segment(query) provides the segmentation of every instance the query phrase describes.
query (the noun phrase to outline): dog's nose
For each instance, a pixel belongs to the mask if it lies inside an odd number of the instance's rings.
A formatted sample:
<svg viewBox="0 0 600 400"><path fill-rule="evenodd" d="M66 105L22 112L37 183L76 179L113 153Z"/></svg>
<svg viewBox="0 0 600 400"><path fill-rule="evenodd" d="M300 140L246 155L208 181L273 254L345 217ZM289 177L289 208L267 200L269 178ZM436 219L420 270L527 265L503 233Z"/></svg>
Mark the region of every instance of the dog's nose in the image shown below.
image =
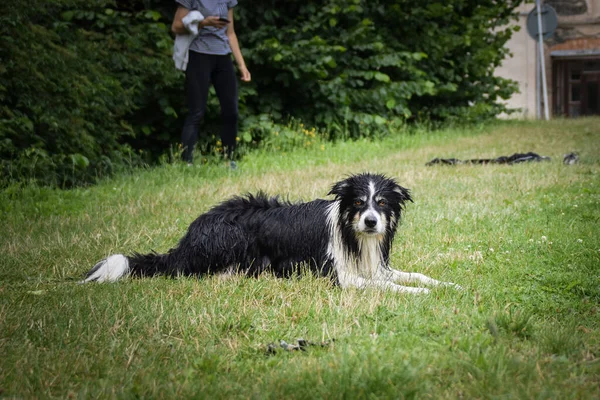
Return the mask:
<svg viewBox="0 0 600 400"><path fill-rule="evenodd" d="M364 222L367 227L372 228L376 226L377 224L377 219L373 217L366 217Z"/></svg>

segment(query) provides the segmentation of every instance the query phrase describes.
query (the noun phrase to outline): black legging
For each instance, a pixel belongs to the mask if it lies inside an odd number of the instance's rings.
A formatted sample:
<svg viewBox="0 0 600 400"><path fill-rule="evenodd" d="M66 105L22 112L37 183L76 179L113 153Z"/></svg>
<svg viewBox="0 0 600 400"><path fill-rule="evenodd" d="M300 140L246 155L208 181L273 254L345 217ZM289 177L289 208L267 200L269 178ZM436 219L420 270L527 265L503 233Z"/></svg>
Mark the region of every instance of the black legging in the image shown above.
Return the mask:
<svg viewBox="0 0 600 400"><path fill-rule="evenodd" d="M192 163L194 146L198 140L198 132L200 123L205 113L210 85L212 82L221 106L222 127L221 136L223 147L229 159L233 159L233 153L235 149L238 124L238 105L237 82L232 60L230 55L218 55L204 54L190 51L188 64L186 70L186 88L189 113L185 120L182 134L183 160Z"/></svg>

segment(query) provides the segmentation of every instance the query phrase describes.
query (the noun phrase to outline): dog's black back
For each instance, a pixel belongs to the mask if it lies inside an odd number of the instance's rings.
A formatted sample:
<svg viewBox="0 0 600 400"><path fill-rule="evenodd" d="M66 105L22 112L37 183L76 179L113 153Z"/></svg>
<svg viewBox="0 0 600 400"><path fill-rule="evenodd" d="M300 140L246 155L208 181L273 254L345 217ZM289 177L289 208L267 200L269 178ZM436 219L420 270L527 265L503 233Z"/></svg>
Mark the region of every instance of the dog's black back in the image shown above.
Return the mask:
<svg viewBox="0 0 600 400"><path fill-rule="evenodd" d="M174 266L174 272L186 274L199 274L224 272L229 269L254 276L268 269L279 276L287 276L295 271L298 264L302 263L315 272L321 274L329 274L331 266L326 257L329 233L325 218L325 210L332 201L322 200L294 204L270 197L260 192L256 195L248 195L244 197L235 197L222 203L196 219L190 226L186 234L180 241L178 246L165 255L166 264Z"/></svg>

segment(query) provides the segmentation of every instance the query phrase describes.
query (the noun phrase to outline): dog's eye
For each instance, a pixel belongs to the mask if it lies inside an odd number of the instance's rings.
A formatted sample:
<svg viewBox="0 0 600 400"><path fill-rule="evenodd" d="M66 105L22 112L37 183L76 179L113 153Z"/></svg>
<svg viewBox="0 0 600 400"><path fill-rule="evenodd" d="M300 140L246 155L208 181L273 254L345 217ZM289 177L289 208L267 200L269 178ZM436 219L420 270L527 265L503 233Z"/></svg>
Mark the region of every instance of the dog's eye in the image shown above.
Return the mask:
<svg viewBox="0 0 600 400"><path fill-rule="evenodd" d="M357 206L358 207L363 205L364 203L364 201L359 199L358 199L354 201L354 206Z"/></svg>
<svg viewBox="0 0 600 400"><path fill-rule="evenodd" d="M386 201L384 200L379 200L378 203L378 205L382 207L386 205Z"/></svg>

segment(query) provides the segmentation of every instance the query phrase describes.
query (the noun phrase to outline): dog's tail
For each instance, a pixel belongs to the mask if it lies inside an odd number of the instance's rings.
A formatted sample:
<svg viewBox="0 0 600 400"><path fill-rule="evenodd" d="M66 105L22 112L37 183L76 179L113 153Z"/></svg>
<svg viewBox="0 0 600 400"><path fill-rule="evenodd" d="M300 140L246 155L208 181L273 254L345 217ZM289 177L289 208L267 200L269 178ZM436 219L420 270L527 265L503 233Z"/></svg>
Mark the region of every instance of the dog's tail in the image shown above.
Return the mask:
<svg viewBox="0 0 600 400"><path fill-rule="evenodd" d="M98 262L87 274L82 283L94 282L113 282L118 280L123 277L130 275L137 276L150 276L167 274L171 273L170 269L166 261L166 255L153 253L143 255L137 253L130 256L126 256L122 254L118 254L112 255Z"/></svg>

